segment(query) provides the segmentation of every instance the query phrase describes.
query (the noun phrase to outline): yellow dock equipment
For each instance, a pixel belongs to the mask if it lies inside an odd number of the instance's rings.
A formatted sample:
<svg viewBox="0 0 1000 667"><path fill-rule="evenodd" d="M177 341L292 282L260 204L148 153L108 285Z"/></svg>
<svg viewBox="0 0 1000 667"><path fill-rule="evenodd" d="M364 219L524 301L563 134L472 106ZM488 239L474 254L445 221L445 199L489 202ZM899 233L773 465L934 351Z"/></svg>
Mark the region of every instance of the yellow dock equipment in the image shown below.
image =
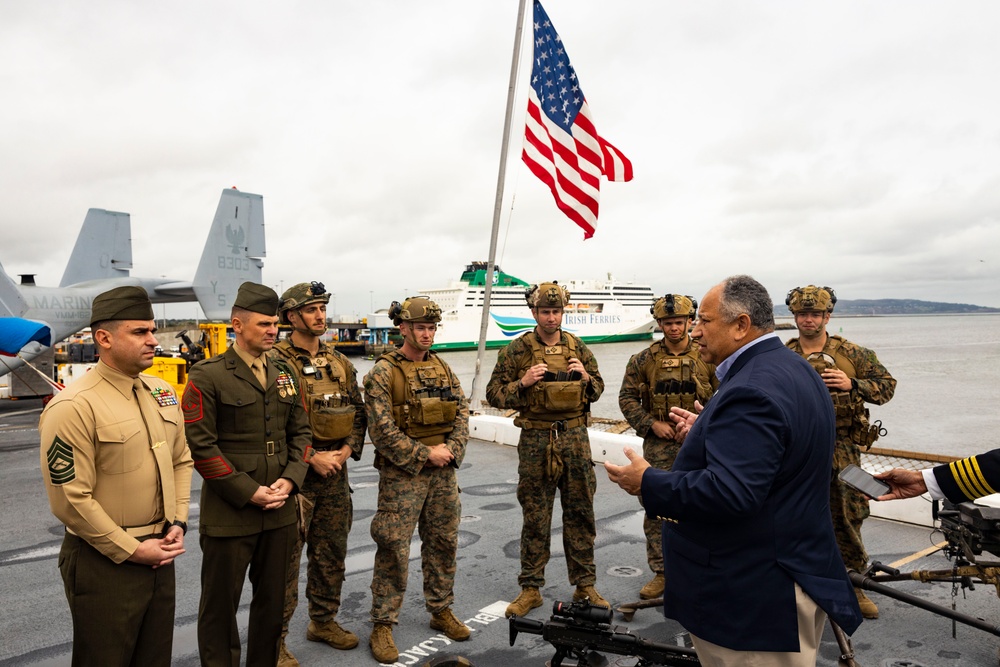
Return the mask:
<svg viewBox="0 0 1000 667"><path fill-rule="evenodd" d="M169 383L173 388L179 397L182 394L187 381L187 363L185 359L177 357L162 357L158 356L154 357L153 364L145 373L159 377Z"/></svg>
<svg viewBox="0 0 1000 667"><path fill-rule="evenodd" d="M227 323L202 323L198 325L202 332L202 341L205 346L206 358L211 358L226 351L229 347L228 340L228 331L232 326Z"/></svg>

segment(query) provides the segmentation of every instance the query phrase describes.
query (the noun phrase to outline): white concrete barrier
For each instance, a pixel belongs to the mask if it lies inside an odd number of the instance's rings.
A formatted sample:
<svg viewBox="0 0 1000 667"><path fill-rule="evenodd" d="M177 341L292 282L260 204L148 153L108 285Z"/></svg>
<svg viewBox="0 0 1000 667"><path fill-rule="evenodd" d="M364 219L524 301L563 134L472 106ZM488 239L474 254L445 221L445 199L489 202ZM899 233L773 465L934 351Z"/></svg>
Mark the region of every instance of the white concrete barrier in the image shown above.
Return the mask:
<svg viewBox="0 0 1000 667"><path fill-rule="evenodd" d="M610 433L590 428L589 435L593 460L598 463L606 461L621 465L628 461L623 452L623 447L628 446L642 455L642 439L636 436ZM470 437L486 441L515 447L519 439L520 429L513 425L513 418L488 415L472 415L470 419Z"/></svg>

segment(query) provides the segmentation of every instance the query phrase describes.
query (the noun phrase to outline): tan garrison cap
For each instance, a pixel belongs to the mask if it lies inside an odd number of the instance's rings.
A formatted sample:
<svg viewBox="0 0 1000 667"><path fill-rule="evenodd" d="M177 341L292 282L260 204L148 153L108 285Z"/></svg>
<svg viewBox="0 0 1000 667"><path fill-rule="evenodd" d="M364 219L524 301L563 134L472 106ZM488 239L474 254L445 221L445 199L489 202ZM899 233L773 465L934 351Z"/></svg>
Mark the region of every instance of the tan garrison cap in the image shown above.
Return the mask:
<svg viewBox="0 0 1000 667"><path fill-rule="evenodd" d="M92 305L91 326L96 323L111 320L139 320L146 321L154 319L153 308L147 293L141 286L121 286L100 294L94 298Z"/></svg>

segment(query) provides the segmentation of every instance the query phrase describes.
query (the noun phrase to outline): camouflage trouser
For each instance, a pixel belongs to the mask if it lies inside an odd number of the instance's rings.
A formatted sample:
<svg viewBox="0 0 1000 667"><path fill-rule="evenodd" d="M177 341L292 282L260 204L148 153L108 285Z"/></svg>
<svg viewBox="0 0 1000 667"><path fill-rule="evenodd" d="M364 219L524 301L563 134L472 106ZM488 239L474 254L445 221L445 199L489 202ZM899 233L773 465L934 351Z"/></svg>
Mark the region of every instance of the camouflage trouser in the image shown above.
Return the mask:
<svg viewBox="0 0 1000 667"><path fill-rule="evenodd" d="M452 606L454 599L454 583L461 507L455 467L424 468L415 477L386 462L380 471L377 511L371 522L370 533L377 546L373 571L371 619L376 623L396 623L406 588L411 539L416 526L421 540L421 559L425 608L433 614Z"/></svg>
<svg viewBox="0 0 1000 667"><path fill-rule="evenodd" d="M339 473L324 478L310 469L300 491L301 499L296 498L300 512L298 538L290 561L286 589L282 636L287 636L290 621L297 606L301 555L304 540L307 544L307 579L306 592L310 619L319 623L334 619L339 609L342 585L344 580L348 535L352 526L353 509L346 464Z"/></svg>
<svg viewBox="0 0 1000 667"><path fill-rule="evenodd" d="M665 440L654 435L651 429L643 443L643 458L653 467L666 470L671 468L680 448L679 444L672 440ZM654 520L644 515L643 527L646 538L646 547L647 561L651 570L655 574L664 574L664 564L662 550L662 521Z"/></svg>
<svg viewBox="0 0 1000 667"><path fill-rule="evenodd" d="M838 431L833 460L833 473L830 490L830 502L835 535L845 565L850 569L863 570L867 564L868 556L862 540L861 531L862 523L870 514L869 503L867 497L842 483L836 475L849 464L860 465L860 449L848 438L842 438Z"/></svg>
<svg viewBox="0 0 1000 667"><path fill-rule="evenodd" d="M596 527L593 507L596 481L587 428L581 425L559 434L554 447L561 455L563 466L559 479L549 479L547 474L546 453L551 431L522 429L518 446L519 460L517 498L522 507L523 525L520 543L521 570L518 579L521 587L541 587L545 584L544 571L550 556L551 528L555 494L558 488L562 509L563 543L570 583L578 586L593 585L596 581L594 554Z"/></svg>

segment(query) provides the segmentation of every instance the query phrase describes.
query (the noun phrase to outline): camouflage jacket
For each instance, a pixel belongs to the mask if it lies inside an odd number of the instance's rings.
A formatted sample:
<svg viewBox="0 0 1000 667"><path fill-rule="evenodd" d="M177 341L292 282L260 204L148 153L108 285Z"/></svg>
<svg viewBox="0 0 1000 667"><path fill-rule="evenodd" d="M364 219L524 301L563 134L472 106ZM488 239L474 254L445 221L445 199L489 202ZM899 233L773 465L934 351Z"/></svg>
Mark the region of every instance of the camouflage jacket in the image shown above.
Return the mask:
<svg viewBox="0 0 1000 667"><path fill-rule="evenodd" d="M377 453L387 462L414 476L420 472L428 458L430 447L406 435L396 423L393 417L392 391L393 379L393 366L391 362L380 358L364 378L365 402L369 434ZM440 360L447 370L453 394L459 397L458 411L453 430L448 434L444 443L454 457L452 465L457 468L462 464L469 435L469 415L468 402L462 390L459 379L444 361Z"/></svg>
<svg viewBox="0 0 1000 667"><path fill-rule="evenodd" d="M643 405L641 386L648 382L646 367L651 362L656 345L664 345L662 340L637 353L631 357L626 367L619 394L619 406L624 417L633 428L638 436L645 437L650 431L655 418ZM682 354L673 356L681 357L690 356L698 360L696 366L700 383L714 391L718 388L719 381L715 374L715 365L706 363L700 359L699 347L689 336L687 347Z"/></svg>
<svg viewBox="0 0 1000 667"><path fill-rule="evenodd" d="M513 409L522 410L528 407L526 391L520 389L520 379L532 364L532 353L530 345L524 341L525 337L536 335L533 331L522 335L500 350L497 361L486 389L487 400L492 407L500 409ZM604 389L604 382L600 374L596 360L589 348L577 337L576 346L580 359L591 379L586 389L587 400L592 403L599 399ZM560 341L561 345L567 345L567 337L574 335L560 331Z"/></svg>

